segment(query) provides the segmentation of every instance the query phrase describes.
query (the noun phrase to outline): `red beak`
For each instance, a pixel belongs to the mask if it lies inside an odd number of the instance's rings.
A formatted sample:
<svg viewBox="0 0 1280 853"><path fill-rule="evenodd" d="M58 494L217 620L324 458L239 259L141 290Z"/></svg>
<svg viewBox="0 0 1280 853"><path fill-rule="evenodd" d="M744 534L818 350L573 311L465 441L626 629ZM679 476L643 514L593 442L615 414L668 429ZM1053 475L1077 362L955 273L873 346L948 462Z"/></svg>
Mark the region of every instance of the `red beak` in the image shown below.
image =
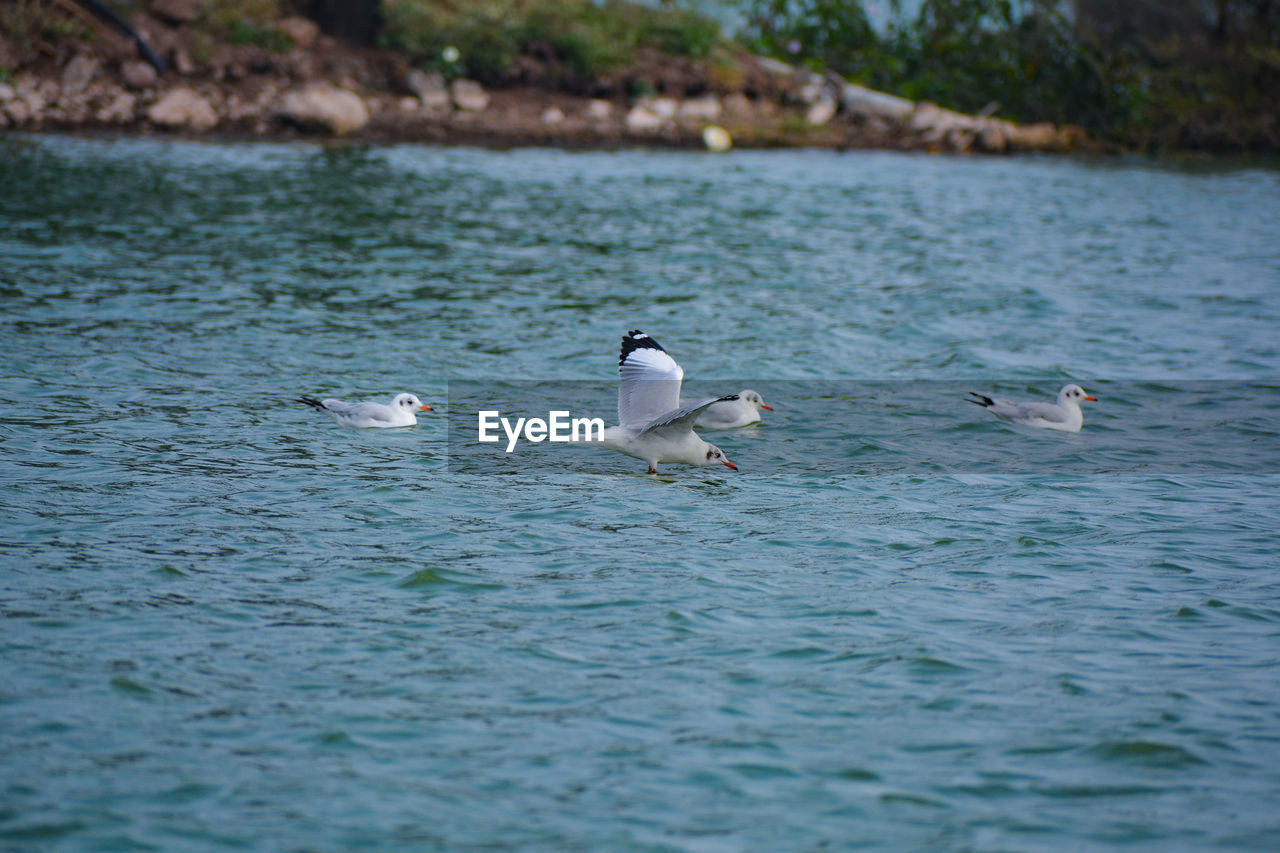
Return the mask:
<svg viewBox="0 0 1280 853"><path fill-rule="evenodd" d="M766 410L773 411L773 407L763 403L759 405L761 409L762 408Z"/></svg>
<svg viewBox="0 0 1280 853"><path fill-rule="evenodd" d="M1086 395L1083 399L1088 401L1092 401L1097 402L1098 400L1095 396L1091 395Z"/></svg>
<svg viewBox="0 0 1280 853"><path fill-rule="evenodd" d="M722 460L722 463L726 466L736 471L738 470L737 466L731 462L727 460Z"/></svg>
<svg viewBox="0 0 1280 853"><path fill-rule="evenodd" d="M432 409L431 405L425 404L420 405L420 410L425 411L431 411Z"/></svg>

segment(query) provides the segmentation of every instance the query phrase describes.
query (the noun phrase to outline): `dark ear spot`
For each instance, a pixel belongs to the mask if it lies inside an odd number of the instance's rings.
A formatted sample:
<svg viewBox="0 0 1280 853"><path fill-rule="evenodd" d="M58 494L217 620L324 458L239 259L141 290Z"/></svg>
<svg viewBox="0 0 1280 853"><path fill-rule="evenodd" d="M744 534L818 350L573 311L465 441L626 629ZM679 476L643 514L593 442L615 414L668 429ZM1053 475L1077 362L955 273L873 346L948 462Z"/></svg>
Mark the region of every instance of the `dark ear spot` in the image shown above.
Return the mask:
<svg viewBox="0 0 1280 853"><path fill-rule="evenodd" d="M708 450L706 454L706 459L711 459L713 455L714 451L712 450Z"/></svg>

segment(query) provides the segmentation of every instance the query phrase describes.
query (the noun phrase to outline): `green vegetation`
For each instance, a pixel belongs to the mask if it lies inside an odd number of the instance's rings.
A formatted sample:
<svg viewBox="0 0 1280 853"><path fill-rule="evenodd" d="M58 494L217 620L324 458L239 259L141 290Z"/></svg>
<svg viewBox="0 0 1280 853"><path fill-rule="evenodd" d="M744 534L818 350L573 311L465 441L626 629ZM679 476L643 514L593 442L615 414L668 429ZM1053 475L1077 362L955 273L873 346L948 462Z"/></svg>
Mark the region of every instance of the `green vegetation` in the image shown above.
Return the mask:
<svg viewBox="0 0 1280 853"><path fill-rule="evenodd" d="M1003 116L1014 120L1080 124L1093 136L1127 146L1149 149L1192 147L1226 151L1277 150L1280 139L1280 3L1258 0L923 0L914 16L903 15L901 3L890 0L894 13L888 27L873 27L861 0L743 0L748 22L743 36L757 51L838 72L875 88L973 113L992 105Z"/></svg>
<svg viewBox="0 0 1280 853"><path fill-rule="evenodd" d="M205 28L220 35L232 44L261 46L279 52L285 52L294 47L289 37L271 24L282 15L279 0L207 0L199 23Z"/></svg>
<svg viewBox="0 0 1280 853"><path fill-rule="evenodd" d="M45 43L52 44L64 39L74 38L86 41L92 41L93 33L83 22L46 0L10 0L10 2L0 2L0 35L11 37L25 44Z"/></svg>
<svg viewBox="0 0 1280 853"><path fill-rule="evenodd" d="M635 62L639 48L650 48L670 55L697 58L708 57L722 40L719 24L684 8L669 5L658 8L627 0L386 0L383 11L385 19L381 43L405 52L419 62L449 75L459 72L486 82L503 82L517 74L522 60L562 69L564 82L581 84ZM457 60L444 58L446 47L458 51Z"/></svg>
<svg viewBox="0 0 1280 853"><path fill-rule="evenodd" d="M492 84L522 82L580 91L646 93L677 88L682 77L722 91L749 84L751 67L738 61L744 48L819 70L831 70L876 89L970 113L992 112L1014 121L1080 125L1095 139L1142 150L1196 149L1228 153L1280 151L1280 0L354 0L342 9L364 12L365 34L346 38L367 45L382 20L379 43L450 79L464 75ZM293 43L276 25L282 15L300 11L302 0L203 0L191 51L197 60L208 60L219 40L287 52ZM93 30L52 0L0 0L0 35L50 55L49 46L68 39L92 39ZM717 23L694 8L734 9L743 25L731 41ZM145 9L145 0L109 0L124 15Z"/></svg>
<svg viewBox="0 0 1280 853"><path fill-rule="evenodd" d="M240 45L254 45L264 47L276 52L282 53L287 52L293 48L293 43L289 36L279 30L272 27L265 27L242 23L238 23L232 26L226 33L226 38L231 44Z"/></svg>

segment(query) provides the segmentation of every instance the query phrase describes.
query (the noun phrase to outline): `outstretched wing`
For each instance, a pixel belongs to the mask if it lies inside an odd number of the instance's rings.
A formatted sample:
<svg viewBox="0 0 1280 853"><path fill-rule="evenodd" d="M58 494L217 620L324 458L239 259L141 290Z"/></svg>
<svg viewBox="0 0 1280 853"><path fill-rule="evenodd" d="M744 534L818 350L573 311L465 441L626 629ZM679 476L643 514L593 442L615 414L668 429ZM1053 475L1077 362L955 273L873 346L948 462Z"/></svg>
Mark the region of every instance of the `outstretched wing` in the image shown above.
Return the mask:
<svg viewBox="0 0 1280 853"><path fill-rule="evenodd" d="M644 426L641 434L681 434L692 430L698 416L709 407L717 402L738 400L738 394L718 398L711 398L692 404L683 406L663 414Z"/></svg>
<svg viewBox="0 0 1280 853"><path fill-rule="evenodd" d="M654 420L679 408L679 394L684 371L657 342L639 330L633 330L623 337L619 365L620 381L618 403L619 425L636 429L644 428Z"/></svg>

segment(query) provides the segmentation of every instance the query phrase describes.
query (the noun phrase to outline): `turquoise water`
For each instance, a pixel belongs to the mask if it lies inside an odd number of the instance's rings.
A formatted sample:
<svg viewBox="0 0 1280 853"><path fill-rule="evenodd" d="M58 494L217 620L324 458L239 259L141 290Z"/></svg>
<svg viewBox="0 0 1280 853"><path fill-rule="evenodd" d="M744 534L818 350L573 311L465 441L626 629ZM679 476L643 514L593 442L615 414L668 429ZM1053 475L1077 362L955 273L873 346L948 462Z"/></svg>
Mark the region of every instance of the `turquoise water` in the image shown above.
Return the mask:
<svg viewBox="0 0 1280 853"><path fill-rule="evenodd" d="M1280 847L1280 499L1279 494L1280 173L1250 168L1182 168L1145 162L782 152L725 154L317 147L0 137L0 484L0 848L22 850L975 850L1274 850ZM472 471L457 458L478 400L569 388L608 418L620 335L632 327L654 334L707 391L758 387L775 407L759 426L712 436L742 470L671 467L651 478L640 461L590 448L543 448ZM968 390L1047 399L1069 380L1098 395L1079 436L1019 430L963 402ZM408 389L438 407L413 429L348 431L292 400L300 394L383 399Z"/></svg>

